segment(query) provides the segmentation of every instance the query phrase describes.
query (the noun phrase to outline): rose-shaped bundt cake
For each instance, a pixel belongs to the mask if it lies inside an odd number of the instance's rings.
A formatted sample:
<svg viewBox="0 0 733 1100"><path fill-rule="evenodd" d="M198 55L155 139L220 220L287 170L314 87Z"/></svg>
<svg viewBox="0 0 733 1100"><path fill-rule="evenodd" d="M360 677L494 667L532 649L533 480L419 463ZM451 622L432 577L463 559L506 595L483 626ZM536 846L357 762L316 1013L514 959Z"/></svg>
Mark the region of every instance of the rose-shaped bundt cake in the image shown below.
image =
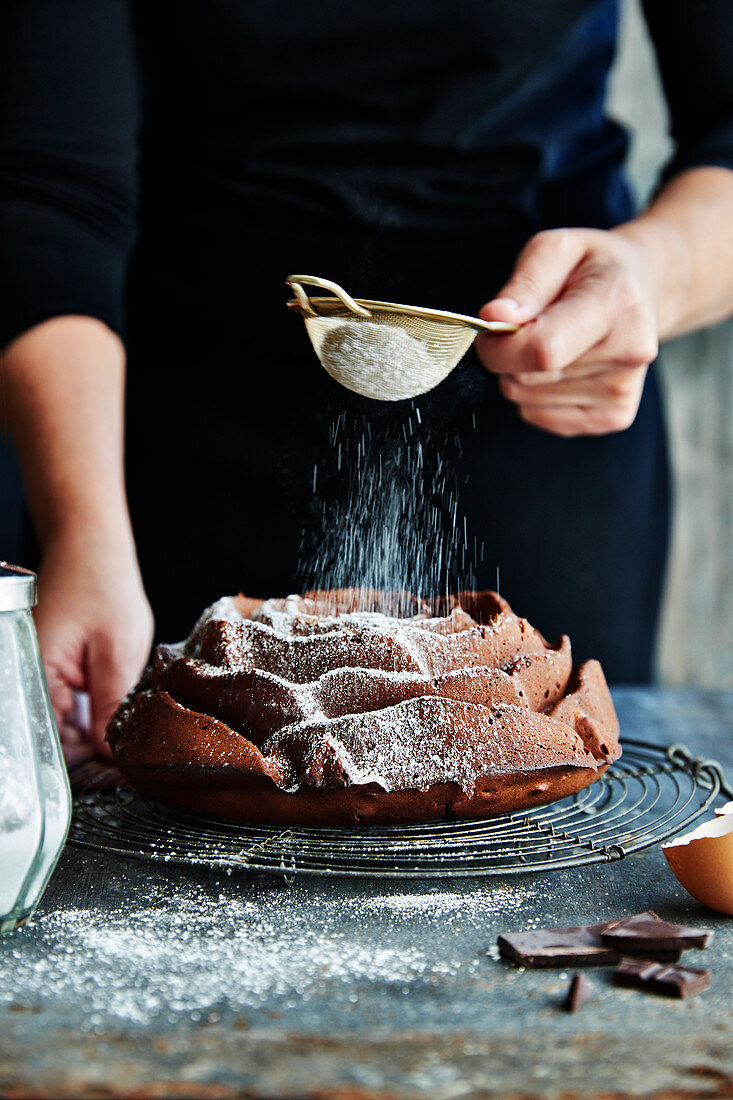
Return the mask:
<svg viewBox="0 0 733 1100"><path fill-rule="evenodd" d="M618 724L601 666L591 659L573 670L568 637L551 646L495 592L463 592L447 600L423 601L409 595L346 589L264 601L239 596L222 599L205 611L185 643L156 648L153 664L135 691L123 701L109 724L108 738L118 767L137 790L160 803L234 821L281 824L376 824L484 817L548 802L586 787L619 755Z"/></svg>

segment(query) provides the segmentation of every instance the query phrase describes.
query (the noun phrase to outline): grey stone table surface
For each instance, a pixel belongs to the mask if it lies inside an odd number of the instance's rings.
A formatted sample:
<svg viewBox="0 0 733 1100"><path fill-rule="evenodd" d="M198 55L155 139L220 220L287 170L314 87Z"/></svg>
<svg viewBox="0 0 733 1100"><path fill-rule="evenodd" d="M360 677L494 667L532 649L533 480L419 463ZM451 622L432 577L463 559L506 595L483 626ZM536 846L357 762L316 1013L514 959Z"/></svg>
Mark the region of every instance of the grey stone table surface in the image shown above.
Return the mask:
<svg viewBox="0 0 733 1100"><path fill-rule="evenodd" d="M67 847L35 917L24 929L0 940L0 1095L7 1098L146 1097L353 1100L485 1098L733 1097L733 920L704 909L678 886L657 846L607 864L495 878L392 881L295 878L291 885L264 877L140 862ZM571 974L566 971L523 970L498 959L493 948L498 932L611 918L649 908L664 917L714 928L714 943L691 962L711 967L712 987L694 999L676 1001L614 986L609 968L588 970L597 995L575 1015L559 1008ZM733 778L733 695L656 689L619 689L614 693L624 735L663 745L681 741L696 755L717 758Z"/></svg>

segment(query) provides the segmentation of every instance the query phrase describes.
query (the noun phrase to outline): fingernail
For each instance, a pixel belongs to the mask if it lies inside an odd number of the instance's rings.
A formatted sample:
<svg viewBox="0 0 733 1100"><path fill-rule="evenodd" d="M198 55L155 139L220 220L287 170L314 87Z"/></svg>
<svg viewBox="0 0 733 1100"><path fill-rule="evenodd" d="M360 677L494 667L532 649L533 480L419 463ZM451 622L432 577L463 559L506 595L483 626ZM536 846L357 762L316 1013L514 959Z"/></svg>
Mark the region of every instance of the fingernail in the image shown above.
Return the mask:
<svg viewBox="0 0 733 1100"><path fill-rule="evenodd" d="M522 307L515 299L508 297L501 297L492 300L489 304L492 305L500 305L504 308L509 309L512 311L520 311Z"/></svg>

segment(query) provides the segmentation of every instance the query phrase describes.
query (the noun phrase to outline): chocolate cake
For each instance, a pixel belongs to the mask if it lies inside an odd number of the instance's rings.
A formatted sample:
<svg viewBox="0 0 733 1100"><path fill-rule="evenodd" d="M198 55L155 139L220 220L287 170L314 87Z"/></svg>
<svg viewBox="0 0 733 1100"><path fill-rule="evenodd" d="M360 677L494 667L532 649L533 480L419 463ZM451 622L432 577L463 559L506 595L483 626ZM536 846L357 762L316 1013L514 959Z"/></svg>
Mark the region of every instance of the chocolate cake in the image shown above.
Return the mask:
<svg viewBox="0 0 733 1100"><path fill-rule="evenodd" d="M123 701L109 724L108 737L118 767L136 790L161 803L233 821L281 824L381 824L486 817L559 799L592 783L620 753L617 719L601 667L591 659L573 670L569 638L563 636L553 647L495 592L463 592L446 600L426 601L406 595L343 589L262 601L239 596L222 599L206 610L184 643L156 648L153 664L135 690Z"/></svg>

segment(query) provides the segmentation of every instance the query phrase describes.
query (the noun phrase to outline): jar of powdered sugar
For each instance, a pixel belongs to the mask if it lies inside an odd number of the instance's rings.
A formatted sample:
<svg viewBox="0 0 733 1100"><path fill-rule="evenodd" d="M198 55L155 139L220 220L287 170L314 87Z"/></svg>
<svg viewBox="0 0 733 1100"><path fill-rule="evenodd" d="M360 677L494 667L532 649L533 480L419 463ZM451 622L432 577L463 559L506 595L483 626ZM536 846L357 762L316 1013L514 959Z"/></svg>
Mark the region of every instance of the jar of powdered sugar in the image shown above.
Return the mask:
<svg viewBox="0 0 733 1100"><path fill-rule="evenodd" d="M36 602L36 574L0 561L0 932L10 932L23 924L37 906L66 839L70 820L70 790L43 670L31 608Z"/></svg>

